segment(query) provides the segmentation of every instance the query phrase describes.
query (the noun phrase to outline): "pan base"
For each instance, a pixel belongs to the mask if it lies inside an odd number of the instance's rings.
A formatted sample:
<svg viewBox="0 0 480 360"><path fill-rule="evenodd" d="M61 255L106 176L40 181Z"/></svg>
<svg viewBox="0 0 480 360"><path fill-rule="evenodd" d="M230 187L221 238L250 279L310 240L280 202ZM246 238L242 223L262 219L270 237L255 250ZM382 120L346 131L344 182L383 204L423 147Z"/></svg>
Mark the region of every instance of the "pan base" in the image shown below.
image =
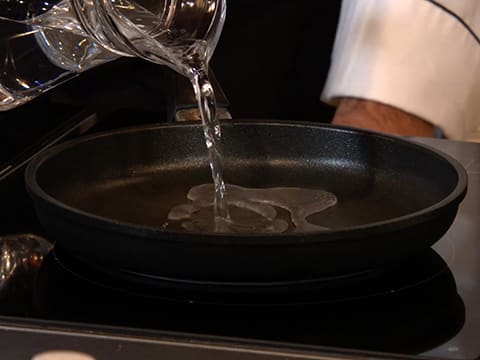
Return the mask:
<svg viewBox="0 0 480 360"><path fill-rule="evenodd" d="M82 261L57 246L50 254L51 261L80 280L114 291L147 298L155 298L179 302L228 306L240 305L244 306L307 305L358 300L393 293L418 286L448 272L448 267L432 248L412 259L409 266L397 265L374 268L358 272L333 275L306 280L263 282L235 282L203 281L173 278L104 268Z"/></svg>
<svg viewBox="0 0 480 360"><path fill-rule="evenodd" d="M356 173L350 169L341 171L325 167L313 171L306 167L284 167L277 165L274 169L247 163L243 166L225 167L227 183L231 183L230 179L235 179L235 184L250 188L266 188L289 187L313 189L321 189L335 195L338 201L336 205L308 217L309 222L322 227L335 230L386 221L415 212L431 204L431 199L436 197L432 188L419 180L410 189L407 185L415 181L407 176L403 176L403 186L398 186L396 179L378 179L360 171ZM114 178L101 179L82 187L74 185L64 189L60 188L55 189L58 198L63 202L82 211L119 222L161 229L171 209L184 203L190 188L210 182L207 168L202 165L198 167L186 166L182 169L132 169L129 174ZM288 220L289 214L285 213L284 217ZM249 174L259 174L255 178ZM179 227L179 231L186 231Z"/></svg>

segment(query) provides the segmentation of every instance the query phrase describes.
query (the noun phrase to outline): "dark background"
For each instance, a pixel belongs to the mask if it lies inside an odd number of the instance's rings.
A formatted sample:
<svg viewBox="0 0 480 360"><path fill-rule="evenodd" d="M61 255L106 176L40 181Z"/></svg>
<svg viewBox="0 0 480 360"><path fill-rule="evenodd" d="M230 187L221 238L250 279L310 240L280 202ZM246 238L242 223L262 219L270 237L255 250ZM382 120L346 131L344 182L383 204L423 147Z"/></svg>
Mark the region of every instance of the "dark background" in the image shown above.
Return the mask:
<svg viewBox="0 0 480 360"><path fill-rule="evenodd" d="M229 0L225 27L212 62L212 67L230 102L233 115L238 118L274 118L294 120L329 121L333 110L320 102L320 94L324 84L330 63L330 55L333 45L341 0L322 1L316 0L276 0L272 1L246 0Z"/></svg>

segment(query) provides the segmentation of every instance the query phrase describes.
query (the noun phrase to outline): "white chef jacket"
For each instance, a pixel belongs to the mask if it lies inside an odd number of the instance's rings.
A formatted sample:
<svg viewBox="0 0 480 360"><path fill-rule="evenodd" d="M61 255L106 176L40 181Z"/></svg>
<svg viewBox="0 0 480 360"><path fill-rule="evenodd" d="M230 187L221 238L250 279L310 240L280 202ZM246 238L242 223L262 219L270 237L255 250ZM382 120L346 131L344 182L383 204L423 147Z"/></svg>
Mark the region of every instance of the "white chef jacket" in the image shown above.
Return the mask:
<svg viewBox="0 0 480 360"><path fill-rule="evenodd" d="M480 141L480 0L344 0L332 57L332 63L322 97L324 101L335 105L336 99L343 97L370 99L396 107L418 116L441 128L450 139Z"/></svg>

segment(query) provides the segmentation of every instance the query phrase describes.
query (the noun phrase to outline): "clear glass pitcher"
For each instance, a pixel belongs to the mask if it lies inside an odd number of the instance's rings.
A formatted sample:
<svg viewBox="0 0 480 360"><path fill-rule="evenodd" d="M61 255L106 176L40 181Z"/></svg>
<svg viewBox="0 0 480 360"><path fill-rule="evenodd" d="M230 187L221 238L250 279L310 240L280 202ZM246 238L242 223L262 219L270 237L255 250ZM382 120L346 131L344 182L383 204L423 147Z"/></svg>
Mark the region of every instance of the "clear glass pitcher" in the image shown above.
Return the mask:
<svg viewBox="0 0 480 360"><path fill-rule="evenodd" d="M84 71L122 56L139 57L152 62L165 65L190 78L194 78L196 69L207 64L215 48L223 26L226 8L225 0L18 0L0 0L0 110L7 110L20 105Z"/></svg>

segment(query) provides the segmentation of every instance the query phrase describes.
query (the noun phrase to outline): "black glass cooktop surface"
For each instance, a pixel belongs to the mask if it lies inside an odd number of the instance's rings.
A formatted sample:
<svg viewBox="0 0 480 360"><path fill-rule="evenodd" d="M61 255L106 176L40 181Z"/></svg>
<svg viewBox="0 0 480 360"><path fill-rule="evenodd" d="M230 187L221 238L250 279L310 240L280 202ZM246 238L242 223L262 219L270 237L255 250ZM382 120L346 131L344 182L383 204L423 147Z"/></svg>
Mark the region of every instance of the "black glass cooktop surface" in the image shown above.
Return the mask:
<svg viewBox="0 0 480 360"><path fill-rule="evenodd" d="M171 279L154 279L133 274L113 274L93 268L71 257L59 248L54 248L39 266L37 277L33 280L19 277L9 291L2 291L0 298L0 314L3 323L36 321L61 322L66 326L102 326L173 332L185 334L210 335L297 345L331 348L447 359L477 359L480 355L480 246L478 242L480 231L480 207L479 203L480 179L480 144L454 142L443 140L418 140L446 152L461 162L469 173L469 190L454 223L446 235L430 250L402 264L367 272L298 283L231 286L227 284L209 284L177 282ZM29 203L25 201L19 214L15 216L15 232L36 232L45 237L40 227L33 225ZM5 206L16 203L18 195L6 186L1 189ZM0 234L8 235L11 224L0 225ZM12 180L16 189L21 188L22 177L18 176ZM8 348L8 337L2 336L0 342Z"/></svg>

